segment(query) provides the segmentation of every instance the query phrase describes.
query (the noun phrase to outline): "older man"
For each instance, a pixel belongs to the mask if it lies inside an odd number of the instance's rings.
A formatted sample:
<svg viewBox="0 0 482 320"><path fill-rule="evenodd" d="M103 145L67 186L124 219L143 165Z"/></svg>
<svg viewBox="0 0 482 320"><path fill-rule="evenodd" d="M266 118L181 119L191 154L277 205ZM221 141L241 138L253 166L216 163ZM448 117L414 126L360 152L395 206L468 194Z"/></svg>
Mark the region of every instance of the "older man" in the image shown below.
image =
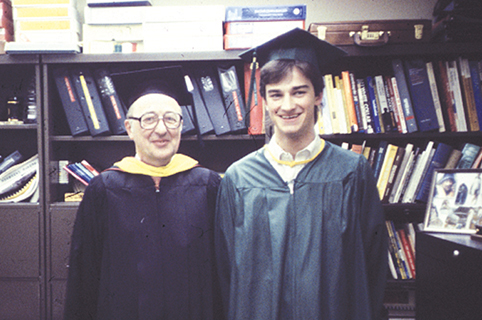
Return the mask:
<svg viewBox="0 0 482 320"><path fill-rule="evenodd" d="M126 98L129 108L125 125L128 134L135 144L136 155L124 158L92 180L86 190L78 211L73 231L65 313L65 319L129 319L216 319L219 297L214 276L213 249L213 219L216 195L220 179L218 174L200 166L193 158L177 153L181 136L182 118L180 105L190 104L190 100L180 68L172 67L131 72L112 76L119 88L131 86Z"/></svg>

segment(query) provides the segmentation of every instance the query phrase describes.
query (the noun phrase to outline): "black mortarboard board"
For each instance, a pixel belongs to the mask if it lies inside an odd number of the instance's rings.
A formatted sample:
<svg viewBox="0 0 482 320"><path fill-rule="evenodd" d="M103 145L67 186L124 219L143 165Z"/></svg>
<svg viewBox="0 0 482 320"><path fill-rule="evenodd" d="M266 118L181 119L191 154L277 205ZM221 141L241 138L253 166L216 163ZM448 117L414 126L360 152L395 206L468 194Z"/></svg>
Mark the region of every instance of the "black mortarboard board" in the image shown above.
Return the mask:
<svg viewBox="0 0 482 320"><path fill-rule="evenodd" d="M346 52L313 35L309 32L299 28L295 28L258 46L241 53L240 57L247 62L252 62L253 55L256 55L257 62L262 66L271 60L286 59L291 59L309 62L323 73L323 68L342 56L346 55Z"/></svg>
<svg viewBox="0 0 482 320"><path fill-rule="evenodd" d="M165 94L173 98L181 105L192 105L192 95L187 89L184 74L180 66L169 66L171 67L154 68L131 71L112 73L111 76L118 94L128 109L132 103L142 96L151 93L160 93Z"/></svg>

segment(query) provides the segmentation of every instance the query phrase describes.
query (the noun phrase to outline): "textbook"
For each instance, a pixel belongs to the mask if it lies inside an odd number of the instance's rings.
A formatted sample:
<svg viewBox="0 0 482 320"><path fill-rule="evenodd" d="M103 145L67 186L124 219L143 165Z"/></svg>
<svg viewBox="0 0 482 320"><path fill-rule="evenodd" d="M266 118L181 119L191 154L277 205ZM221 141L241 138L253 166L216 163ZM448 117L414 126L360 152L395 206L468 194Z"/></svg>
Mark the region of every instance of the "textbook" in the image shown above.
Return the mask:
<svg viewBox="0 0 482 320"><path fill-rule="evenodd" d="M407 82L404 71L403 65L401 59L393 59L392 62L392 67L396 80L399 91L400 98L407 127L407 131L410 133L418 131L418 128L413 109L410 95Z"/></svg>

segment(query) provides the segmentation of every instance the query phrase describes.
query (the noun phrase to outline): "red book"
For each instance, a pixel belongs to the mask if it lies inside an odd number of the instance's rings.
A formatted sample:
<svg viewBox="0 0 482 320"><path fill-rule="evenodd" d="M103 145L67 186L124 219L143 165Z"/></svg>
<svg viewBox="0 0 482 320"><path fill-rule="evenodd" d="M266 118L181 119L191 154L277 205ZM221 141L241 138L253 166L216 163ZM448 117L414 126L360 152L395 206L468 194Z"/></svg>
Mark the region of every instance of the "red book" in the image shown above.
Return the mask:
<svg viewBox="0 0 482 320"><path fill-rule="evenodd" d="M411 247L404 229L402 228L396 231L399 234L407 260L409 268L410 268L413 278L415 278L416 273L415 266L415 257Z"/></svg>

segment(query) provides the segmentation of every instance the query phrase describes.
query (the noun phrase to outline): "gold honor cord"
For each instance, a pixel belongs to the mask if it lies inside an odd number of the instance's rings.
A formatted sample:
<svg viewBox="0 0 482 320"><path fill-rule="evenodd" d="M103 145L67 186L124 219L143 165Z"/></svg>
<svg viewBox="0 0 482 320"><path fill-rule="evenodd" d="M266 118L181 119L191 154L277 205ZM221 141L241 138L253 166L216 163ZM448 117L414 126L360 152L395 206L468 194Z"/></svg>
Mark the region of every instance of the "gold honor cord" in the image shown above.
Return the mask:
<svg viewBox="0 0 482 320"><path fill-rule="evenodd" d="M268 152L274 161L280 164L289 166L290 167L294 167L294 166L308 163L315 159L323 150L325 145L325 142L322 138L321 140L322 144L318 152L315 154L310 158L306 160L296 161L285 161L277 159L271 152L268 147L269 146L265 145L265 148Z"/></svg>
<svg viewBox="0 0 482 320"><path fill-rule="evenodd" d="M95 129L100 129L100 125L94 108L90 93L89 92L85 78L83 75L80 75L80 80L84 94L93 123Z"/></svg>

